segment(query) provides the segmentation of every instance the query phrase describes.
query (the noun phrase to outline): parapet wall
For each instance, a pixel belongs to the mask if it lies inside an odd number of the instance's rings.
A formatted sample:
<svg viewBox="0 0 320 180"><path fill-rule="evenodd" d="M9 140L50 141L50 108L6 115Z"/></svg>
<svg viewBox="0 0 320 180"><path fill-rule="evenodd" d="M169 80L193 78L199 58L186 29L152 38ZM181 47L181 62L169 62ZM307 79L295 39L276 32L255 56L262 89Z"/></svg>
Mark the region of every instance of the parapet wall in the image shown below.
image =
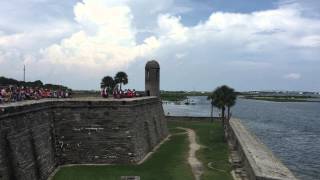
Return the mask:
<svg viewBox="0 0 320 180"><path fill-rule="evenodd" d="M131 164L139 161L168 134L167 125L160 100L154 97L115 100L105 99L72 99L28 101L20 103L13 103L0 106L0 180L17 179L24 179L29 180L46 179L54 170L58 165L73 164Z"/></svg>
<svg viewBox="0 0 320 180"><path fill-rule="evenodd" d="M231 144L232 148L237 151L240 157L241 163L243 167L246 171L249 179L252 180L295 180L297 179L287 167L281 163L281 161L277 159L267 147L262 143L252 134L246 129L238 119L231 119L230 122L230 127L228 131L228 139Z"/></svg>

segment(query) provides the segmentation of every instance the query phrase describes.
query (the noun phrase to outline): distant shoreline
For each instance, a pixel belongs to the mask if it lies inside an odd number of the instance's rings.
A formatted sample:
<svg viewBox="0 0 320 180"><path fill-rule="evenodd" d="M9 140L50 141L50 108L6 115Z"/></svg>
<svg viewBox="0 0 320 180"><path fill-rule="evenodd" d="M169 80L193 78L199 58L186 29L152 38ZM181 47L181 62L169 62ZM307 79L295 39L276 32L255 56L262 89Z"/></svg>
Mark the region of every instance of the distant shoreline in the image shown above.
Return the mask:
<svg viewBox="0 0 320 180"><path fill-rule="evenodd" d="M243 99L260 100L265 101L280 102L320 102L320 98L313 97L307 96L240 96L238 97ZM314 99L318 99L319 100L314 100Z"/></svg>
<svg viewBox="0 0 320 180"><path fill-rule="evenodd" d="M189 96L207 96L211 94L207 92L195 92L197 91L191 92L185 92L181 91L179 92L175 92L165 91L167 92L162 92L161 91L160 96L163 101L172 101L174 102L179 101L183 101L189 98L187 97Z"/></svg>

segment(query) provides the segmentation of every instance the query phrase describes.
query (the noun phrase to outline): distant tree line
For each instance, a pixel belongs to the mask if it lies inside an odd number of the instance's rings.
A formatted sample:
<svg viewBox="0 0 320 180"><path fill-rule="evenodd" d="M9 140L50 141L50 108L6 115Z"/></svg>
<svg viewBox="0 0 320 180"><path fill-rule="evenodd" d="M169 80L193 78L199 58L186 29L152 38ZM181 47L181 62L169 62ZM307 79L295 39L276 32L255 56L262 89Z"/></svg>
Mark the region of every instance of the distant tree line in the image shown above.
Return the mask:
<svg viewBox="0 0 320 180"><path fill-rule="evenodd" d="M70 90L68 87L60 85L52 84L44 84L42 81L38 80L31 82L19 81L15 79L11 78L7 78L2 76L0 78L0 86L17 86L22 87L20 86L29 87L40 87L49 89L54 90L65 90L69 89Z"/></svg>
<svg viewBox="0 0 320 180"><path fill-rule="evenodd" d="M162 91L164 90L160 91L160 96L162 100L169 101L182 101L189 98L186 97L188 96L207 96L211 95L211 92L207 92L193 91Z"/></svg>

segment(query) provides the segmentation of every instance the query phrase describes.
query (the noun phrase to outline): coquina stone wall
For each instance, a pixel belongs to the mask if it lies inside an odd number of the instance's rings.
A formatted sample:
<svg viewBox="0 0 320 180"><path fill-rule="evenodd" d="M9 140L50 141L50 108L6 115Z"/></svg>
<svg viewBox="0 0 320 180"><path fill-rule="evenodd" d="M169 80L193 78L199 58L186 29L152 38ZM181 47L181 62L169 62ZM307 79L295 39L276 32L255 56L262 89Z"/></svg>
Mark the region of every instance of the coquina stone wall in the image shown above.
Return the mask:
<svg viewBox="0 0 320 180"><path fill-rule="evenodd" d="M57 166L68 164L133 164L139 161L163 139L168 135L167 126L162 107L159 99L154 97L115 100L105 99L74 99L28 101L20 103L13 103L0 106L0 180L23 179L29 180L47 179Z"/></svg>
<svg viewBox="0 0 320 180"><path fill-rule="evenodd" d="M238 118L230 120L230 125L227 131L228 133L228 140L230 144L232 151L236 150L240 160L240 164L245 170L247 174L247 179L252 180L298 180L293 174L273 153L253 134L249 130L248 131Z"/></svg>

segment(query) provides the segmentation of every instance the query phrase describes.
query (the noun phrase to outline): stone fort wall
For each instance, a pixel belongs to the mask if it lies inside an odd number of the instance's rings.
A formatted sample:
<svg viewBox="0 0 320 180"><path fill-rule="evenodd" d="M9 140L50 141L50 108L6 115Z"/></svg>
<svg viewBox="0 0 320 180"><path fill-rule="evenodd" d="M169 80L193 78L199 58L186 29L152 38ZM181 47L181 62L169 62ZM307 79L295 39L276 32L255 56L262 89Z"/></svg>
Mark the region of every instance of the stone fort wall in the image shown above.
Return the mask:
<svg viewBox="0 0 320 180"><path fill-rule="evenodd" d="M250 180L297 180L293 173L269 150L262 142L243 125L239 119L234 119L234 118L230 120L230 125L227 130L228 136L228 141L230 146L231 152L235 152L237 157L237 164L233 164L237 168L243 168L247 174L246 178Z"/></svg>
<svg viewBox="0 0 320 180"><path fill-rule="evenodd" d="M154 97L139 98L122 100L96 99L76 99L27 101L20 103L14 103L0 106L0 180L19 179L33 180L42 179L47 179L57 166L68 164L133 164L138 162L160 142L168 135L167 125L161 103L159 99Z"/></svg>

